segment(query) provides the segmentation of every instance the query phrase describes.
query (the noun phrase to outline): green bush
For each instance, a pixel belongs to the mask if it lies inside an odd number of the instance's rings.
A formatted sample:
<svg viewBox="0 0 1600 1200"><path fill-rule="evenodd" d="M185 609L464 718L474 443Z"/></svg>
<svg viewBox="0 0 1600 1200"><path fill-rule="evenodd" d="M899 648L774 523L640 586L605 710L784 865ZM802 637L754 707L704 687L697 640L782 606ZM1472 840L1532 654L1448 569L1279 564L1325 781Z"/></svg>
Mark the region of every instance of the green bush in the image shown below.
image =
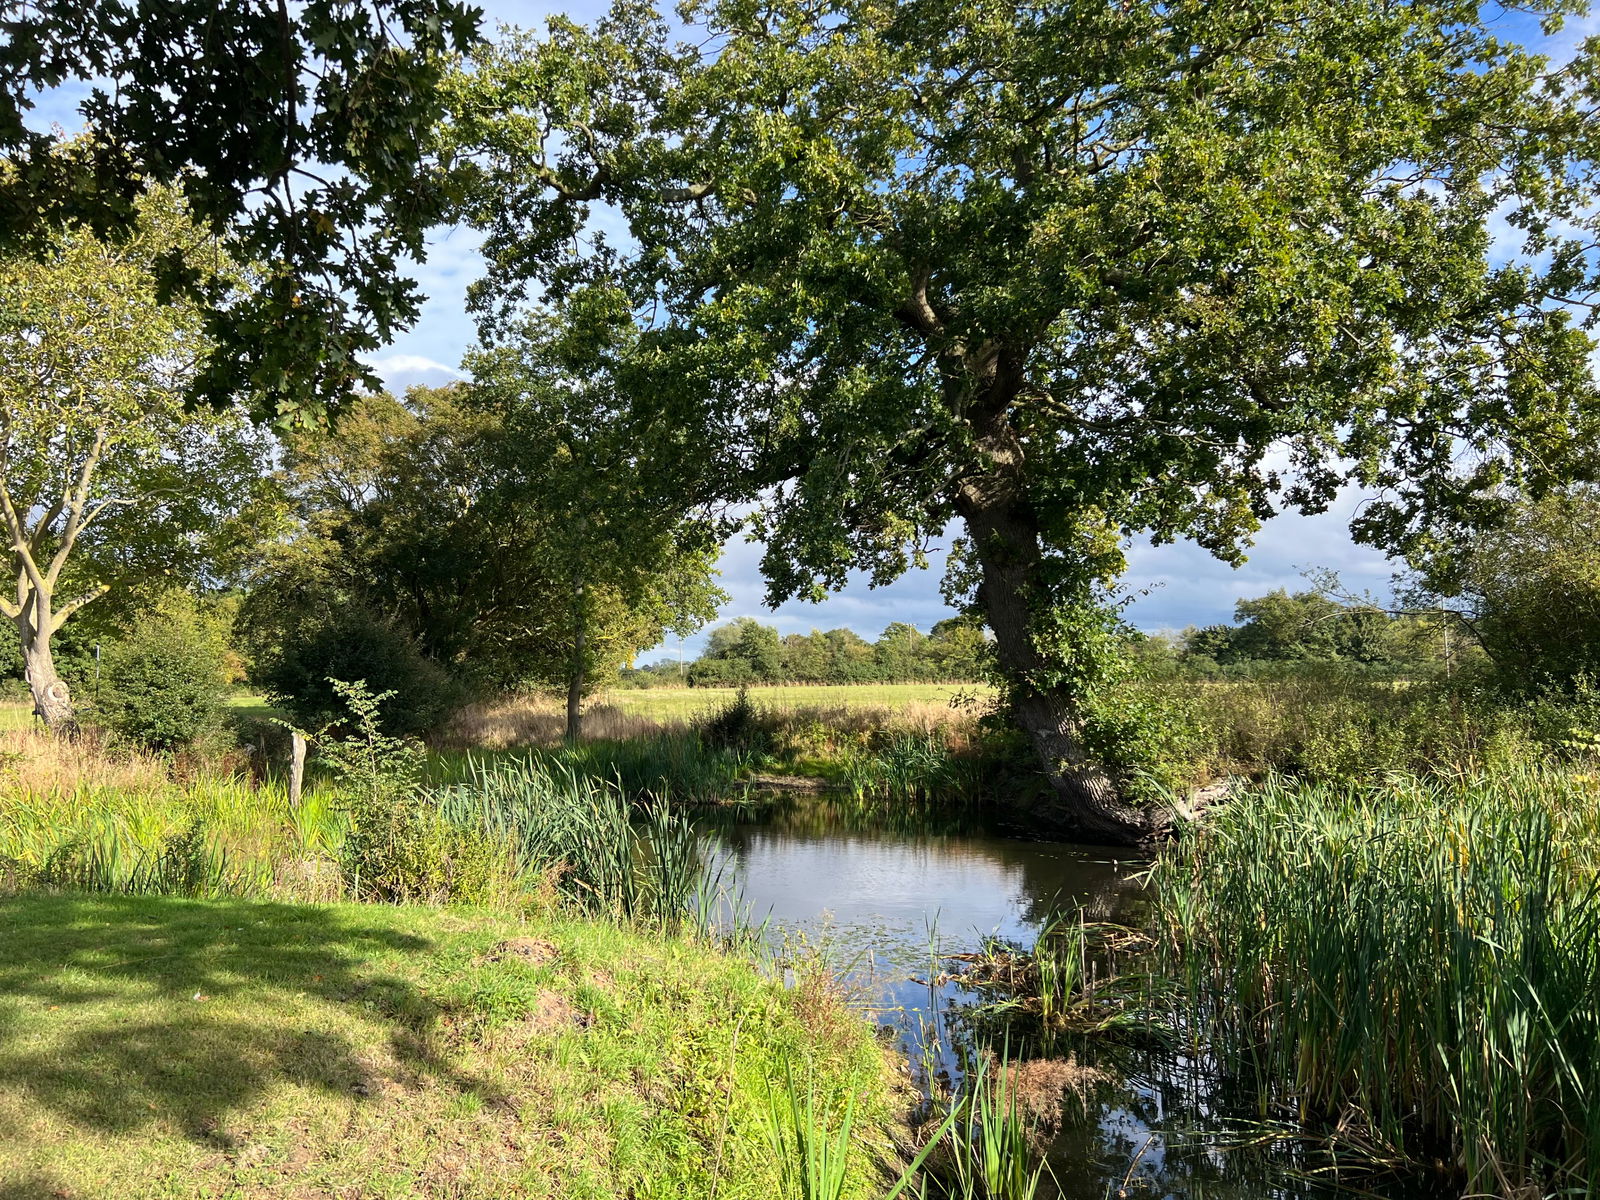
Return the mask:
<svg viewBox="0 0 1600 1200"><path fill-rule="evenodd" d="M226 648L196 616L192 602L170 601L142 619L127 636L109 645L104 651L96 708L99 720L116 735L153 750L168 751L197 742L220 727L227 668Z"/></svg>
<svg viewBox="0 0 1600 1200"><path fill-rule="evenodd" d="M307 729L341 724L348 714L333 681L362 681L375 693L384 694L380 721L385 733L402 736L422 734L436 727L462 699L461 688L443 667L424 656L406 633L367 611L351 608L280 648L256 670L256 680L274 704Z"/></svg>
<svg viewBox="0 0 1600 1200"><path fill-rule="evenodd" d="M751 700L746 686L741 685L735 698L719 709L701 718L697 724L697 731L703 744L714 749L729 749L757 754L764 753L770 748L771 738L767 722L761 708Z"/></svg>
<svg viewBox="0 0 1600 1200"><path fill-rule="evenodd" d="M384 734L378 725L380 709L391 696L371 693L364 684L333 683L334 695L347 709L345 738L335 738L326 731L316 736L318 763L332 775L339 804L349 813L350 826L342 845L342 865L353 894L364 900L485 903L505 892L511 868L508 845L485 829L453 825L419 789L422 751L414 742Z"/></svg>

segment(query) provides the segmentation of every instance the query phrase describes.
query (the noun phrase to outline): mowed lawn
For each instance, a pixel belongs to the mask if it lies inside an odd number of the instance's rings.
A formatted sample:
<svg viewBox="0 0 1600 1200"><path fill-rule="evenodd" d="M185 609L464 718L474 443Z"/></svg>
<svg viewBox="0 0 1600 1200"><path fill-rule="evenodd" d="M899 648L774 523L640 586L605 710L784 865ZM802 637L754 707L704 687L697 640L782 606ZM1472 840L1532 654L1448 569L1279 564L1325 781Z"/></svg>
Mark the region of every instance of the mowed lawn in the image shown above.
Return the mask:
<svg viewBox="0 0 1600 1200"><path fill-rule="evenodd" d="M911 684L751 686L747 691L751 700L761 706L782 709L847 706L895 709L914 704L948 706L959 697L991 698L994 689L984 684L915 683ZM725 705L737 696L737 688L659 688L655 689L616 689L595 697L591 704L610 704L629 714L660 720L686 719Z"/></svg>
<svg viewBox="0 0 1600 1200"><path fill-rule="evenodd" d="M682 1196L767 1200L783 1191L767 1135L771 1084L790 1071L858 1099L849 1198L882 1194L871 1160L886 1157L894 1078L870 1025L835 999L770 980L753 964L700 945L595 921L384 905L306 905L62 894L0 896L0 1198L309 1200L312 1196L429 1200L667 1200Z"/></svg>

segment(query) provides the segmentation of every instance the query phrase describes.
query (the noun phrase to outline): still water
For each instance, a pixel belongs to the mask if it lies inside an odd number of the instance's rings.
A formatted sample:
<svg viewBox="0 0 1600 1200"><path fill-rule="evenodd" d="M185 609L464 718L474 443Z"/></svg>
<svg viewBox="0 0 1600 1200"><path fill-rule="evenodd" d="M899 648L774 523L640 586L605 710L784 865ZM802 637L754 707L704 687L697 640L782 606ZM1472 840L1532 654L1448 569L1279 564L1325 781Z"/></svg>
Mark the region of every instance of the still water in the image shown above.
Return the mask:
<svg viewBox="0 0 1600 1200"><path fill-rule="evenodd" d="M952 984L929 984L938 971L936 955L975 950L991 936L1029 947L1051 912L1082 910L1088 920L1139 924L1142 901L1139 876L1148 863L1130 852L1028 839L1022 832L987 829L959 821L907 822L893 829L818 798L783 798L764 806L707 817L749 917L766 921L774 945L822 952L878 1022L890 1029L914 1064L926 1061L948 1077L958 1075L961 1010L975 997ZM1279 1141L1267 1149L1243 1149L1248 1130L1196 1081L1200 1074L1172 1052L1103 1050L1086 1044L1080 1051L1102 1069L1106 1081L1066 1095L1048 1157L1064 1200L1201 1200L1301 1200L1351 1194L1313 1182L1292 1145ZM1400 1197L1418 1193L1377 1187L1369 1179L1363 1194Z"/></svg>

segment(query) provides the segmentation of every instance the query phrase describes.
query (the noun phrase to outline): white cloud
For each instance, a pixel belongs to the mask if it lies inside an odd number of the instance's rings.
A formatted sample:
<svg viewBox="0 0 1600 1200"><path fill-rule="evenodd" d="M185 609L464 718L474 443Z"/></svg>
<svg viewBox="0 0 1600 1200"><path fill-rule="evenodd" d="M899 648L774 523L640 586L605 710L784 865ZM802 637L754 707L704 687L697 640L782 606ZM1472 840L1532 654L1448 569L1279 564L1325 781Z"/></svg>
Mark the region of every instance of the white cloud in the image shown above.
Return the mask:
<svg viewBox="0 0 1600 1200"><path fill-rule="evenodd" d="M398 395L414 385L439 386L465 377L459 370L424 355L396 352L370 359L369 364L380 377L389 391Z"/></svg>

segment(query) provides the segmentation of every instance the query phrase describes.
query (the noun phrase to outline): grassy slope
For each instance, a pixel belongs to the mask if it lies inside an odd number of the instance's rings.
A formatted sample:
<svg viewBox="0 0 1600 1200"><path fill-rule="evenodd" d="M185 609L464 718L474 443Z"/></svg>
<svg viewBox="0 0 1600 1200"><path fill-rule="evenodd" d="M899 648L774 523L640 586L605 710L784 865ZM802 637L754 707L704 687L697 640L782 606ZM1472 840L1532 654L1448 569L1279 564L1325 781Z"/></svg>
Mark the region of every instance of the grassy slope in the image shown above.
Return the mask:
<svg viewBox="0 0 1600 1200"><path fill-rule="evenodd" d="M854 706L896 708L915 703L947 705L956 694L989 694L993 690L982 684L873 684L749 687L749 697L759 705L778 708ZM725 705L737 695L737 688L659 688L655 689L615 689L595 698L594 703L612 704L626 712L662 720L685 719L700 712Z"/></svg>
<svg viewBox="0 0 1600 1200"><path fill-rule="evenodd" d="M737 959L604 925L551 920L526 924L481 911L55 895L0 899L0 1197L447 1197L776 1196L781 1192L764 1132L769 1078L781 1078L784 1055L816 1077L841 1080L864 1096L871 1124L886 1127L888 1070L866 1024L814 989L783 990ZM495 953L511 937L533 939L527 955Z"/></svg>

